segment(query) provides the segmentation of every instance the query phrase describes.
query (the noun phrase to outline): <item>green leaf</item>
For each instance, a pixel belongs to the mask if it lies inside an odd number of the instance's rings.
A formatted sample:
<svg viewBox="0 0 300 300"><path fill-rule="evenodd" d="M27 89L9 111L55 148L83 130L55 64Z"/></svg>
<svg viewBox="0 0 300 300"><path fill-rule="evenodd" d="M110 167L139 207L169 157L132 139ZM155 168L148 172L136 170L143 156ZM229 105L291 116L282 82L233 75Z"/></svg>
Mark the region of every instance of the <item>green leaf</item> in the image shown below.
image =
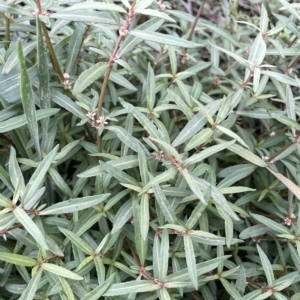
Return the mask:
<svg viewBox="0 0 300 300"><path fill-rule="evenodd" d="M284 74L274 72L270 71L261 71L261 74L266 75L282 83L297 87L298 85L295 79L293 79L290 77Z"/></svg>
<svg viewBox="0 0 300 300"><path fill-rule="evenodd" d="M153 68L152 70L151 66L149 62L148 64L147 83L146 88L147 106L149 110L150 111L152 111L154 109L155 99L155 78Z"/></svg>
<svg viewBox="0 0 300 300"><path fill-rule="evenodd" d="M31 177L25 189L23 196L22 202L26 204L28 203L30 199L37 190L44 179L45 176L50 166L53 161L58 149L58 144L42 161L38 166L37 168Z"/></svg>
<svg viewBox="0 0 300 300"><path fill-rule="evenodd" d="M31 135L36 150L40 161L41 159L41 152L39 140L39 133L36 114L35 108L35 104L31 84L27 70L23 53L22 44L19 39L17 49L20 68L20 79L21 99L27 122L29 131Z"/></svg>
<svg viewBox="0 0 300 300"><path fill-rule="evenodd" d="M68 8L64 9L67 11L76 10L74 11L81 10L94 10L118 12L125 13L127 12L119 5L105 3L93 2L88 2L86 3L78 3L68 7Z"/></svg>
<svg viewBox="0 0 300 300"><path fill-rule="evenodd" d="M129 32L129 34L144 39L142 40L150 41L166 45L176 46L186 48L192 48L201 47L202 45L194 43L184 39L176 37L177 36L168 35L155 32L151 32L143 30L134 30Z"/></svg>
<svg viewBox="0 0 300 300"><path fill-rule="evenodd" d="M294 120L288 117L284 116L274 113L270 112L270 115L275 119L281 123L288 126L290 128L291 128L295 129L299 131L300 129L300 125Z"/></svg>
<svg viewBox="0 0 300 300"><path fill-rule="evenodd" d="M242 48L240 44L233 38L232 34L229 33L218 26L214 25L211 25L206 23L202 23L203 26L207 28L216 33L225 39L229 41L229 43L238 47L238 48ZM217 46L216 48L218 48Z"/></svg>
<svg viewBox="0 0 300 300"><path fill-rule="evenodd" d="M148 182L142 189L139 194L140 195L141 195L146 192L151 188L163 182L165 182L169 180L174 177L177 173L177 171L175 168L171 168L166 171L160 174L149 181Z"/></svg>
<svg viewBox="0 0 300 300"><path fill-rule="evenodd" d="M124 225L129 219L132 215L132 200L125 202L118 211L114 218L114 224L112 229L111 234L114 234L118 232Z"/></svg>
<svg viewBox="0 0 300 300"><path fill-rule="evenodd" d="M144 203L140 205L139 204L137 200L138 199L134 199L133 206L134 228L134 238L135 244L141 265L144 266L148 250L148 242L147 235L149 227L149 202L146 208L145 205L146 203L147 205L147 201L143 201ZM141 210L147 210L148 214L148 220L145 221L143 217L144 217L144 211ZM144 200L148 200L148 196L146 195L141 199ZM146 232L146 237L145 234L145 230ZM144 197L147 196L147 198ZM144 207L141 206L143 205Z"/></svg>
<svg viewBox="0 0 300 300"><path fill-rule="evenodd" d="M68 278L74 280L82 280L83 278L75 273L70 271L63 267L48 263L42 263L41 266L42 269L57 275L60 276Z"/></svg>
<svg viewBox="0 0 300 300"><path fill-rule="evenodd" d="M49 248L45 239L45 237L38 227L28 215L24 210L19 207L16 207L13 211L14 214L17 219L24 227L27 231L36 241L39 244L46 250L50 249Z"/></svg>
<svg viewBox="0 0 300 300"><path fill-rule="evenodd" d="M140 141L134 137L130 134L129 134L127 130L119 126L106 126L105 129L116 133L118 137L122 142L123 143L134 151L137 152L138 152L138 146L140 145Z"/></svg>
<svg viewBox="0 0 300 300"><path fill-rule="evenodd" d="M207 121L206 117L202 111L200 111L187 123L183 129L175 139L172 143L172 146L175 147L180 145L186 141L188 139L194 136L207 122ZM213 101L206 106L206 110L208 111L211 116L213 116L219 108L221 104L221 101Z"/></svg>
<svg viewBox="0 0 300 300"><path fill-rule="evenodd" d="M69 284L65 278L59 276L59 280L60 282L65 295L67 296L68 300L75 300L75 298L72 290Z"/></svg>
<svg viewBox="0 0 300 300"><path fill-rule="evenodd" d="M71 198L75 197L74 196L68 184L66 183L57 170L51 167L50 167L48 171L52 179L59 189L62 191Z"/></svg>
<svg viewBox="0 0 300 300"><path fill-rule="evenodd" d="M273 273L272 266L268 258L258 244L257 247L258 252L262 265L263 269L267 279L268 285L273 287L273 285L275 281L274 275Z"/></svg>
<svg viewBox="0 0 300 300"><path fill-rule="evenodd" d="M129 184L134 185L139 187L140 186L138 182L132 177L126 173L122 171L118 168L110 164L100 161L99 162L100 166L109 174L115 178L121 183Z"/></svg>
<svg viewBox="0 0 300 300"><path fill-rule="evenodd" d="M74 66L77 61L78 56L81 46L83 37L86 29L86 25L80 22L79 22L75 28L72 35L68 46L67 57L65 68L65 72L69 74L73 74L73 68Z"/></svg>
<svg viewBox="0 0 300 300"><path fill-rule="evenodd" d="M29 257L17 254L4 252L0 252L0 260L13 264L17 265L22 266L32 267L37 265L37 261Z"/></svg>
<svg viewBox="0 0 300 300"><path fill-rule="evenodd" d="M63 214L76 212L88 208L95 206L104 201L111 195L109 194L101 194L103 195L85 196L86 197L77 198L55 204L41 211L40 211L39 215Z"/></svg>
<svg viewBox="0 0 300 300"><path fill-rule="evenodd" d="M175 20L170 17L166 14L157 10L151 9L147 9L137 8L136 10L135 8L135 13L139 13L145 15L153 16L154 17L158 17L174 23L175 23Z"/></svg>
<svg viewBox="0 0 300 300"><path fill-rule="evenodd" d="M225 278L220 278L220 280L222 284L230 296L235 300L241 300L243 299L239 293L234 287L233 285L228 282Z"/></svg>
<svg viewBox="0 0 300 300"><path fill-rule="evenodd" d="M115 274L112 274L109 278L100 285L90 292L85 295L81 300L98 300L107 290L111 285L115 276Z"/></svg>
<svg viewBox="0 0 300 300"><path fill-rule="evenodd" d="M196 260L194 251L193 244L191 237L187 235L184 235L184 245L186 261L189 274L191 281L196 291L197 289L198 291L197 269L196 268Z"/></svg>
<svg viewBox="0 0 300 300"><path fill-rule="evenodd" d="M61 232L69 239L70 239L73 244L75 245L85 253L89 255L93 255L94 251L88 244L84 241L75 233L62 227L58 227Z"/></svg>
<svg viewBox="0 0 300 300"><path fill-rule="evenodd" d="M181 174L182 174L190 188L195 195L203 204L207 205L207 203L203 196L202 192L194 176L188 172L189 171L185 168L186 169L179 170Z"/></svg>
<svg viewBox="0 0 300 300"><path fill-rule="evenodd" d="M195 135L192 138L186 145L184 149L184 151L190 151L190 150L199 146L205 143L210 139L214 132L211 128L205 128Z"/></svg>
<svg viewBox="0 0 300 300"><path fill-rule="evenodd" d="M11 200L10 200L1 194L0 195L0 206L5 207L10 206L12 204Z"/></svg>
<svg viewBox="0 0 300 300"><path fill-rule="evenodd" d="M25 114L18 116L14 117L2 122L0 122L0 133L4 133L23 126L27 124L27 122L26 115ZM36 116L37 120L40 120L46 118L55 114L58 113L59 109L53 108L49 108L51 109L41 109L36 111Z"/></svg>
<svg viewBox="0 0 300 300"><path fill-rule="evenodd" d="M135 293L148 292L160 289L161 287L157 284L156 284L152 281L145 280L142 280L138 281L130 281L121 283L117 283L110 286L110 287L103 295L103 296L108 297L113 296L124 295L132 293L133 290L134 292Z"/></svg>
<svg viewBox="0 0 300 300"><path fill-rule="evenodd" d="M300 199L300 188L290 180L281 174L274 171L270 168L267 168L270 172L286 186L298 199L299 201Z"/></svg>
<svg viewBox="0 0 300 300"><path fill-rule="evenodd" d="M37 34L38 42L37 40L38 68L39 87L40 101L40 107L43 109L48 109L51 107L50 84L50 78L48 64L48 60L46 52L44 47L44 43L42 31L40 21L37 15L36 21L37 27ZM47 135L49 124L49 118L42 119L42 150L46 151L45 146L44 148L45 143L45 139L47 139Z"/></svg>
<svg viewBox="0 0 300 300"><path fill-rule="evenodd" d="M23 295L23 299L29 300L34 299L35 295L36 295L36 291L38 288L43 271L42 267L41 269L40 267L34 275L33 275L26 288L26 289L22 295Z"/></svg>
<svg viewBox="0 0 300 300"><path fill-rule="evenodd" d="M84 89L93 83L97 80L103 75L104 75L106 71L108 68L108 64L101 62L99 62L88 69L82 72L77 79L73 89L73 94L77 94L81 93Z"/></svg>
<svg viewBox="0 0 300 300"><path fill-rule="evenodd" d="M143 194L141 198L140 209L140 220L141 218L140 224L141 230L140 228L141 234L141 236L144 241L148 240L147 239L149 228L150 217L149 212L149 197L147 194Z"/></svg>
<svg viewBox="0 0 300 300"><path fill-rule="evenodd" d="M261 215L250 213L250 214L253 218L267 226L271 229L277 232L285 234L289 234L290 232L287 228L280 224L272 220Z"/></svg>
<svg viewBox="0 0 300 300"><path fill-rule="evenodd" d="M159 134L154 124L143 114L135 107L132 105L122 100L120 100L121 103L124 108L125 108L134 115L134 116L141 124L151 137L158 139L160 139L160 138Z"/></svg>
<svg viewBox="0 0 300 300"><path fill-rule="evenodd" d="M167 275L168 270L169 250L169 234L167 229L163 229L161 236L160 254L159 261L160 266L159 269L159 280L164 281Z"/></svg>
<svg viewBox="0 0 300 300"><path fill-rule="evenodd" d="M235 153L252 163L258 166L262 167L266 167L267 165L267 163L259 157L248 150L238 145L234 144L228 147L228 151L229 150ZM220 142L222 140L216 139L216 141ZM222 143L224 142L223 140Z"/></svg>
<svg viewBox="0 0 300 300"><path fill-rule="evenodd" d="M4 65L2 70L2 74L7 74L12 71L12 69L19 63L21 71L23 67L23 65L21 68L20 61L20 57L19 59L20 52L19 47L23 47L22 48L22 55L23 59L32 51L35 49L36 45L36 43L34 42L24 43L24 45L21 44L21 39L17 43L17 49L14 49L8 57L5 64ZM20 44L22 45L20 46L18 45ZM22 78L22 73L21 76Z"/></svg>
<svg viewBox="0 0 300 300"><path fill-rule="evenodd" d="M196 264L197 277L203 274L208 273L219 266L219 265L230 257L231 256L222 256ZM165 282L187 281L191 281L189 274L189 272L187 268L185 268L172 274L167 276Z"/></svg>
<svg viewBox="0 0 300 300"><path fill-rule="evenodd" d="M246 239L254 237L261 236L270 231L271 229L266 225L262 224L258 224L247 228L242 231L239 236L240 239Z"/></svg>
<svg viewBox="0 0 300 300"><path fill-rule="evenodd" d="M159 206L162 211L162 212L166 219L170 224L175 224L177 223L176 218L174 211L170 205L166 197L162 191L159 185L157 185L153 187L154 195L155 195L155 199ZM154 178L151 175L150 179Z"/></svg>
<svg viewBox="0 0 300 300"><path fill-rule="evenodd" d="M241 136L239 136L229 129L219 125L217 125L216 128L220 130L222 132L231 137L237 141L242 145L247 148L249 148L247 144L239 137Z"/></svg>
<svg viewBox="0 0 300 300"><path fill-rule="evenodd" d="M158 290L157 289L157 293L160 300L171 300L171 297L167 289L166 288L162 288Z"/></svg>
<svg viewBox="0 0 300 300"><path fill-rule="evenodd" d="M122 86L127 89L132 91L136 91L138 89L133 85L124 77L118 73L113 71L110 74L110 75L109 79L114 82Z"/></svg>
<svg viewBox="0 0 300 300"><path fill-rule="evenodd" d="M232 140L232 141L220 143L219 145L212 146L206 149L201 151L200 153L193 155L184 161L184 164L185 166L194 164L203 160L208 157L212 156L214 154L227 148L229 149L231 145L235 144L235 140Z"/></svg>
<svg viewBox="0 0 300 300"><path fill-rule="evenodd" d="M95 11L87 11L83 14L81 10L75 11L64 11L62 10L61 12L52 14L49 15L49 18L59 19L80 22L94 23L111 24L116 24L116 20L115 22L108 13Z"/></svg>

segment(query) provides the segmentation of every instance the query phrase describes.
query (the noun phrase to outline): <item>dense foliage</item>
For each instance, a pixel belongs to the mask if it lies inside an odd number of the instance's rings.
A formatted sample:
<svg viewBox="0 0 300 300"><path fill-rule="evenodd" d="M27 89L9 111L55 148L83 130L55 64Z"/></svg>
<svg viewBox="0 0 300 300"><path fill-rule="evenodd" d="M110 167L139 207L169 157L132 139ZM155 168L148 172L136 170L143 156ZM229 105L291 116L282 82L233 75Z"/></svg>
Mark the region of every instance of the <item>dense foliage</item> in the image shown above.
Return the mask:
<svg viewBox="0 0 300 300"><path fill-rule="evenodd" d="M25 0L0 0L0 59L1 63L0 92L0 299L64 299L69 300L132 299L235 299L300 299L300 223L299 219L300 181L299 146L300 130L299 81L300 4L281 0L163 1L143 0L137 1Z"/></svg>

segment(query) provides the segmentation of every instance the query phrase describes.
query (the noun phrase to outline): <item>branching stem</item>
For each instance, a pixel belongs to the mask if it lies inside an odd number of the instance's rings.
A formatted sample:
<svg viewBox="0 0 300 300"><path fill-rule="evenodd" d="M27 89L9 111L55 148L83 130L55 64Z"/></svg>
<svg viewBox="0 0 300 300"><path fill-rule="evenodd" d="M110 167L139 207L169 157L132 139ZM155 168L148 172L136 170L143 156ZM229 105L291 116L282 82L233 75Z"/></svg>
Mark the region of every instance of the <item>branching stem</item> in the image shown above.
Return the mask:
<svg viewBox="0 0 300 300"><path fill-rule="evenodd" d="M134 4L129 10L127 16L125 24L120 28L119 32L119 36L115 46L112 54L108 62L108 68L105 75L102 86L99 98L98 105L97 116L97 120L101 116L103 107L104 97L109 80L109 79L112 69L114 62L117 58L117 52L120 46L122 40L125 35L127 34L130 23L134 14ZM101 138L97 133L97 140L98 152L101 153L102 151L102 147ZM99 159L103 159L100 156Z"/></svg>

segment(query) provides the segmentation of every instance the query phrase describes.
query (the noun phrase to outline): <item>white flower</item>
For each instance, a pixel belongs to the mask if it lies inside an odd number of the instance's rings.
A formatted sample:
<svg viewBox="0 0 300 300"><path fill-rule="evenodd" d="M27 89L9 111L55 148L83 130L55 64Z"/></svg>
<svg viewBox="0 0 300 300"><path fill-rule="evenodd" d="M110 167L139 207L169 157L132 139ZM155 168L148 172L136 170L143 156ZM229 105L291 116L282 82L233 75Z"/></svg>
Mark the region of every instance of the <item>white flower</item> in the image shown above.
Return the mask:
<svg viewBox="0 0 300 300"><path fill-rule="evenodd" d="M100 124L108 124L108 122L107 122L105 117L101 116L97 119L97 121L96 122Z"/></svg>
<svg viewBox="0 0 300 300"><path fill-rule="evenodd" d="M94 120L95 112L88 112L86 115L89 119Z"/></svg>

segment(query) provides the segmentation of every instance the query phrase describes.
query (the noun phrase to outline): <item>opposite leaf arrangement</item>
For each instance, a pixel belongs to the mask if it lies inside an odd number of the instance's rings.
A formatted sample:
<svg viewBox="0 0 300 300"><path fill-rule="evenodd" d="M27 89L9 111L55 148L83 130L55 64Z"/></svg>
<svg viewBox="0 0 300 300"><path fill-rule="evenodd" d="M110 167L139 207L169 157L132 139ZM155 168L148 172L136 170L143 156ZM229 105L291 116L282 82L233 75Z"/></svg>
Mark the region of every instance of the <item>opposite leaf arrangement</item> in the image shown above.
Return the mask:
<svg viewBox="0 0 300 300"><path fill-rule="evenodd" d="M0 0L1 31L0 52L1 71L0 84L0 300L60 299L69 300L126 299L130 300L157 299L226 299L242 300L279 299L300 299L300 205L299 97L300 81L297 76L299 68L300 4L279 0L270 0L265 6L258 1L163 1L145 0L135 1L36 1Z"/></svg>

